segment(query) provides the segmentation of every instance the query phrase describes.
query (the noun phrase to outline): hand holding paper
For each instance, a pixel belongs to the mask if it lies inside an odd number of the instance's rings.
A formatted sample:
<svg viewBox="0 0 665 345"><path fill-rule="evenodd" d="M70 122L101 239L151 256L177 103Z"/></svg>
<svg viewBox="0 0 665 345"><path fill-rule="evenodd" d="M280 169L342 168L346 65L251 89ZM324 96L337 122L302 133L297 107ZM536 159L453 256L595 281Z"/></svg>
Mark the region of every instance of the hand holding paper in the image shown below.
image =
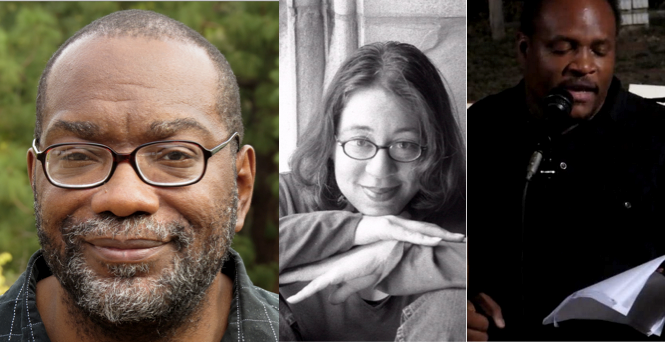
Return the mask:
<svg viewBox="0 0 665 345"><path fill-rule="evenodd" d="M543 324L553 323L557 328L559 322L571 319L579 319L602 320L630 325L639 331L649 336L653 334L660 336L665 320L665 277L660 273L656 272L665 259L665 255L574 293L568 297L549 315L543 320Z"/></svg>

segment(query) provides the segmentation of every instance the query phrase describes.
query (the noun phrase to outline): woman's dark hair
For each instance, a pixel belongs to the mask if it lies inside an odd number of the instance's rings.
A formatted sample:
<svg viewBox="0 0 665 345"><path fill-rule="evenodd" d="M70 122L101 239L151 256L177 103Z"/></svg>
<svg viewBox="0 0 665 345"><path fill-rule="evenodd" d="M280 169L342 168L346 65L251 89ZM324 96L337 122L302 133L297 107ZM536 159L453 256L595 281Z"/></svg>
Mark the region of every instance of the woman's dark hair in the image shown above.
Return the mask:
<svg viewBox="0 0 665 345"><path fill-rule="evenodd" d="M416 162L420 190L408 204L410 209L424 215L443 210L452 201L465 196L465 158L462 135L452 110L451 103L439 71L421 51L409 44L394 42L379 42L362 46L342 64L327 89L320 109L309 121L290 162L293 176L311 192L317 207L322 210L339 209L346 205L335 179L333 157L336 147L335 137L341 114L349 99L356 91L379 86L397 98L406 110L418 115L422 144L428 148Z"/></svg>

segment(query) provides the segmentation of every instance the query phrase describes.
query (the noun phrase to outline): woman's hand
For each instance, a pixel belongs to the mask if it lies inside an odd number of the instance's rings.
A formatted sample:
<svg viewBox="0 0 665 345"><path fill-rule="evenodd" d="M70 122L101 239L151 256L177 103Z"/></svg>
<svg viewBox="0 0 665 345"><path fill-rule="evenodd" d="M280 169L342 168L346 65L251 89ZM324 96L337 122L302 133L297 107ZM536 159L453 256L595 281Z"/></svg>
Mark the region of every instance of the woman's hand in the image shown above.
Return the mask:
<svg viewBox="0 0 665 345"><path fill-rule="evenodd" d="M354 240L354 245L363 245L386 240L393 240L407 242L419 245L431 246L435 246L442 241L455 242L462 242L466 239L464 234L452 233L434 224L406 219L399 216L387 215L389 216L363 216L357 227Z"/></svg>
<svg viewBox="0 0 665 345"><path fill-rule="evenodd" d="M330 297L330 302L334 304L343 302L351 295L356 292L375 285L380 277L383 267L398 241L379 241L370 244L354 248L349 251L318 262L283 272L279 278L281 284L287 284L302 281L312 281L296 294L286 299L290 303L297 303L331 285L341 284Z"/></svg>
<svg viewBox="0 0 665 345"><path fill-rule="evenodd" d="M331 285L341 284L330 297L330 303L340 303L356 292L375 285L389 260L390 254L399 241L428 246L437 246L441 241L454 242L466 242L466 237L462 234L452 233L436 225L424 222L410 220L400 216L363 216L355 231L354 245L358 246L347 252L320 261L280 273L280 284L287 284L300 281L311 281L301 291L286 300L290 303L297 303Z"/></svg>

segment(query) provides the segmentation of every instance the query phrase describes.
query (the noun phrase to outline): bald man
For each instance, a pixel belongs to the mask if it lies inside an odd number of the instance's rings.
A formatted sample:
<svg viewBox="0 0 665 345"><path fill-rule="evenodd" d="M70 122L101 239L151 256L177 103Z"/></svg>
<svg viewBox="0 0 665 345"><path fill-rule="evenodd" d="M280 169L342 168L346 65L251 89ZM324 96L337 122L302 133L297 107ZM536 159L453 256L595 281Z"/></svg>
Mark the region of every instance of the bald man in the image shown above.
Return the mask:
<svg viewBox="0 0 665 345"><path fill-rule="evenodd" d="M250 145L241 146L243 134L237 81L224 56L198 33L178 22L155 12L132 10L113 13L84 27L61 46L48 63L39 83L34 143L27 153L28 171L35 198L36 223L42 249L33 255L24 274L0 299L0 341L277 341L278 297L252 285L239 255L229 247L234 234L242 228L251 203L255 171L255 152Z"/></svg>

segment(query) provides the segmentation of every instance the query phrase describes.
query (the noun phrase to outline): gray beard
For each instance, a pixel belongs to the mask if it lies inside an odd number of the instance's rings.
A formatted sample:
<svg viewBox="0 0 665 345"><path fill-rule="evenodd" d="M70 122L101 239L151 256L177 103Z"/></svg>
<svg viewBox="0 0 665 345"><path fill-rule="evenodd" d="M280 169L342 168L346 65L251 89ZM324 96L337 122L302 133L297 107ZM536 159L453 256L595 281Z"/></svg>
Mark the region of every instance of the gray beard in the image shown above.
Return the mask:
<svg viewBox="0 0 665 345"><path fill-rule="evenodd" d="M39 204L36 199L35 204L38 233L45 260L55 276L67 293L65 297L71 315L76 319L78 329L93 336L119 340L165 340L171 338L176 331L186 328L197 320L191 318L200 307L208 289L228 256L228 251L235 233L236 213L238 198L236 190L231 205L217 208L215 220L208 226L213 227L212 236L202 240L203 248L192 248L196 234L203 232L189 223L184 225L176 221L164 224L158 223L148 216L142 215L120 218L107 214L96 219L78 222L69 216L63 221L60 230L65 245L62 251L57 244L61 242L55 235L50 236L44 231ZM151 264L143 263L104 264L112 277L101 277L90 268L83 255L83 236L113 236L125 233L129 238L147 234L162 239L171 236L177 249L170 267L164 268L159 275L151 277L144 276L154 269Z"/></svg>

